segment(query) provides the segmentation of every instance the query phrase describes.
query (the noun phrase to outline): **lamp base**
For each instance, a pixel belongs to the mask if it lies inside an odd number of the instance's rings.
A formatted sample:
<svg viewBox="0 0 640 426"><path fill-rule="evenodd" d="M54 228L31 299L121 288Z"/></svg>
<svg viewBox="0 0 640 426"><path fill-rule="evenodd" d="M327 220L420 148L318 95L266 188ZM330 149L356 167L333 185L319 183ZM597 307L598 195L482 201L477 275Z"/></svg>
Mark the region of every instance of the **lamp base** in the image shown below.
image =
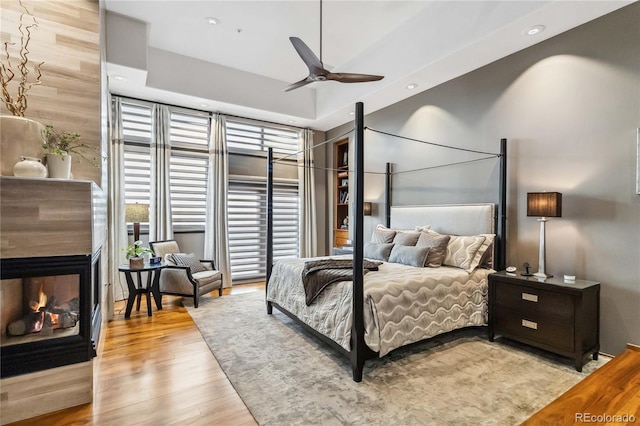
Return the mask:
<svg viewBox="0 0 640 426"><path fill-rule="evenodd" d="M538 278L544 278L544 279L552 277L554 275L548 274L546 274L541 272L537 272L532 275Z"/></svg>

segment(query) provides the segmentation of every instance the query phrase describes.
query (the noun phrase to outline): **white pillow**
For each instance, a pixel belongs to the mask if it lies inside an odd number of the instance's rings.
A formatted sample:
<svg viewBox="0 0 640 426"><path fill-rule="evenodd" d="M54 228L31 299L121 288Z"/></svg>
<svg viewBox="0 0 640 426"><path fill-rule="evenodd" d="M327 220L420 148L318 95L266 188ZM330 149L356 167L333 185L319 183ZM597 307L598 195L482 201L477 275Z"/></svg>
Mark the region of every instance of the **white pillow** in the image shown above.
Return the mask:
<svg viewBox="0 0 640 426"><path fill-rule="evenodd" d="M452 235L447 246L447 250L443 264L445 265L457 267L471 273L477 265L473 266L472 264L478 251L486 239L486 236L456 236Z"/></svg>

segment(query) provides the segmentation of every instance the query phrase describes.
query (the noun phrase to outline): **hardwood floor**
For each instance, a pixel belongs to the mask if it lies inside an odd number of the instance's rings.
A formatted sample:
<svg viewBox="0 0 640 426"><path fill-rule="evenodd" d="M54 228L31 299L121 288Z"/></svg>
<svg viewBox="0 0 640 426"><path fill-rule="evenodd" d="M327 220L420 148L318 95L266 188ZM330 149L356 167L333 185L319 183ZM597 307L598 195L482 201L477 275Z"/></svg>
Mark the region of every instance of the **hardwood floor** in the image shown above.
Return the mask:
<svg viewBox="0 0 640 426"><path fill-rule="evenodd" d="M619 355L549 404L525 422L522 426L532 426L547 425L551 426L570 425L585 423L628 425L640 423L640 347L629 345L626 351Z"/></svg>
<svg viewBox="0 0 640 426"><path fill-rule="evenodd" d="M133 311L130 319L124 320L125 302L117 302L114 321L109 322L104 337L104 349L94 368L94 399L92 403L14 423L12 425L117 425L121 426L149 424L160 425L178 424L183 425L223 425L246 426L257 424L220 367L185 308L180 303L181 297L163 296L163 311L154 310L152 318L147 316L144 299L141 311ZM264 291L264 282L234 286L231 290L225 289L222 296L252 291ZM204 297L216 297L216 291Z"/></svg>

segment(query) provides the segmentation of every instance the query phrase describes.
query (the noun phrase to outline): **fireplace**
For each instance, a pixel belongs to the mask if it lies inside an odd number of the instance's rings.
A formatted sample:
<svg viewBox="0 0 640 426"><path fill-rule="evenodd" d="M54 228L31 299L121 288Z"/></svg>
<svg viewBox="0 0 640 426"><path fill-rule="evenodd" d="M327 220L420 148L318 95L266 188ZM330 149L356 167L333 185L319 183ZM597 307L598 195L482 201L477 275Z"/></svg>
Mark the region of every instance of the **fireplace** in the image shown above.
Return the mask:
<svg viewBox="0 0 640 426"><path fill-rule="evenodd" d="M0 342L1 376L3 378L91 360L96 354L96 347L101 325L100 298L100 250L92 255L81 255L4 259L0 264L0 281L1 331Z"/></svg>

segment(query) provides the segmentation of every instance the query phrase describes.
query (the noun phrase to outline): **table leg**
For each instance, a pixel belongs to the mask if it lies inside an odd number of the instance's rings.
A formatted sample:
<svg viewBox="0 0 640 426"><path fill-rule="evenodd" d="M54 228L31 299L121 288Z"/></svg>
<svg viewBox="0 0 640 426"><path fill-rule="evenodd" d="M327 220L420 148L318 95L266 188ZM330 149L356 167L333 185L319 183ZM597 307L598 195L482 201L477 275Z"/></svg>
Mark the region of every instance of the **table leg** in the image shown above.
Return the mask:
<svg viewBox="0 0 640 426"><path fill-rule="evenodd" d="M138 288L136 289L137 297L137 301L136 308L138 312L140 310L142 294L141 272L137 272L137 282Z"/></svg>
<svg viewBox="0 0 640 426"><path fill-rule="evenodd" d="M130 318L131 312L137 293L135 285L131 276L131 272L124 272L129 292L125 314L125 318Z"/></svg>
<svg viewBox="0 0 640 426"><path fill-rule="evenodd" d="M152 316L151 301L151 287L153 271L149 271L147 274L147 282L145 290L146 301L147 305L148 316Z"/></svg>
<svg viewBox="0 0 640 426"><path fill-rule="evenodd" d="M162 294L160 293L159 286L159 282L161 271L159 268L155 273L152 286L152 293L158 310L162 310Z"/></svg>

